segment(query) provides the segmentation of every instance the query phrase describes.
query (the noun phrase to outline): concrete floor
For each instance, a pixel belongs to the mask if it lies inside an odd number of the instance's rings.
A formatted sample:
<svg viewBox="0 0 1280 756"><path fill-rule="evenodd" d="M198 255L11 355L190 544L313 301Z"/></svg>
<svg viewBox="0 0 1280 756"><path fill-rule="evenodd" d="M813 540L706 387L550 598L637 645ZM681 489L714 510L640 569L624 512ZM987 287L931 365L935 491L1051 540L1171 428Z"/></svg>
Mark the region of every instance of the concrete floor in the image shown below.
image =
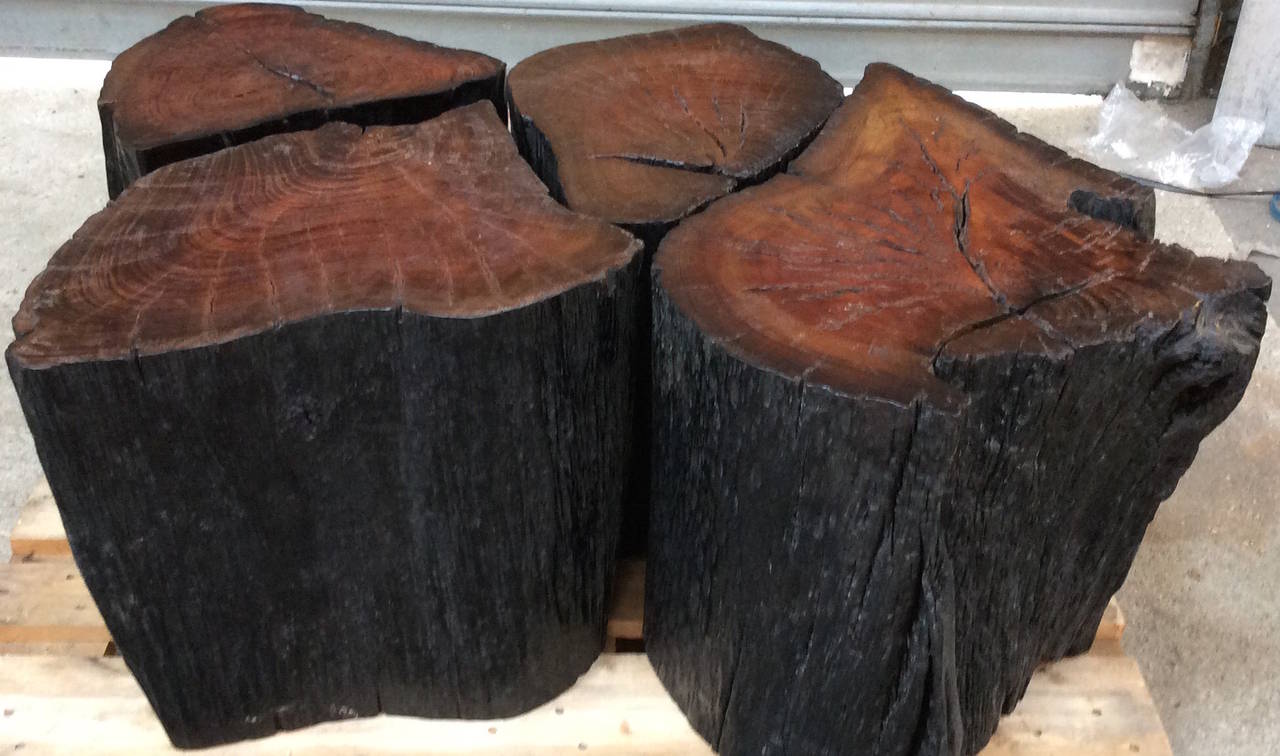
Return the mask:
<svg viewBox="0 0 1280 756"><path fill-rule="evenodd" d="M1267 335L1251 386L1236 412L1203 443L1198 459L1154 521L1120 599L1130 621L1125 646L1140 661L1177 753L1213 756L1271 756L1280 752L1280 504L1280 335L1274 302ZM106 200L95 98L106 64L98 62L0 60L0 315L7 321L16 310L26 286L56 248ZM1266 201L1208 200L1160 193L1157 235L1208 255L1246 257L1254 248L1275 253L1268 265L1280 259L1280 226L1267 218ZM1094 127L1099 98L1068 96L1051 98L999 94L973 96L1035 135L1066 148L1078 146ZM25 497L42 473L6 371L0 382L0 533L8 533ZM1241 179L1256 188L1280 186L1280 154L1257 150ZM1207 103L1188 105L1187 118L1207 117ZM8 540L0 541L0 558L8 560Z"/></svg>

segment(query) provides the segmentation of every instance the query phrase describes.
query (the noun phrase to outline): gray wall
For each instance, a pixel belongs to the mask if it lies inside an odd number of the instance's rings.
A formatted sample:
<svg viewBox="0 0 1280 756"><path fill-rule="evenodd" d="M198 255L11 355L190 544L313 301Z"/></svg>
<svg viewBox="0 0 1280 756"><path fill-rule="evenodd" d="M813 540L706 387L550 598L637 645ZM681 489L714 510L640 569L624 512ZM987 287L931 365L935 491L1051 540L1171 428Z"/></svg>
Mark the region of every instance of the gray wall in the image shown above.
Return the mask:
<svg viewBox="0 0 1280 756"><path fill-rule="evenodd" d="M714 20L732 20L820 60L829 71L848 85L857 80L866 62L888 60L954 88L1098 92L1127 77L1132 42L1145 35L1190 38L1197 0L1075 0L869 2L857 0L527 0L343 1L302 2L306 8L334 17L360 21L433 42L483 51L513 64L533 52L556 44ZM175 18L212 3L193 0L45 0L34 2L0 1L0 54L108 58Z"/></svg>

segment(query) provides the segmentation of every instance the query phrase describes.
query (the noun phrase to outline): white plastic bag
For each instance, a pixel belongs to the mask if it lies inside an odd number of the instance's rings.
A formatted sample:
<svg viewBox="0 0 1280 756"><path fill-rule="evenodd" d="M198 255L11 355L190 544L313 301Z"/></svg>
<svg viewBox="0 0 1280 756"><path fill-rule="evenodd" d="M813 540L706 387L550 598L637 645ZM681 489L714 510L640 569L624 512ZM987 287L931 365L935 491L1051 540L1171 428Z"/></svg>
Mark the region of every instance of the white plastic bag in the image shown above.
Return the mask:
<svg viewBox="0 0 1280 756"><path fill-rule="evenodd" d="M1263 133L1264 122L1234 117L1219 117L1193 132L1168 117L1158 104L1140 100L1122 85L1117 84L1102 103L1097 133L1085 143L1085 148L1096 162L1110 169L1176 186L1194 189L1221 187L1237 177L1253 146Z"/></svg>

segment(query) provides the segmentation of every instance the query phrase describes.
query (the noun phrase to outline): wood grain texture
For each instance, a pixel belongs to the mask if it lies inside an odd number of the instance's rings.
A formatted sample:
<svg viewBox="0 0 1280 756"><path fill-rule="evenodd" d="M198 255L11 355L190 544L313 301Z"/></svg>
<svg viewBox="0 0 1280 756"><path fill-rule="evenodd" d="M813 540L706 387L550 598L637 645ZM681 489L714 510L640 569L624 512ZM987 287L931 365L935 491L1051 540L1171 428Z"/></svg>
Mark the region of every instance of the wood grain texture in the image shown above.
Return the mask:
<svg viewBox="0 0 1280 756"><path fill-rule="evenodd" d="M328 121L344 121L364 126L417 123L455 106L488 99L503 113L504 63L479 53L440 47L356 24L330 20L294 7L270 4L237 4L211 7L173 21L167 28L139 42L115 59L99 98L110 197L114 197L135 179L163 165L275 133L314 128Z"/></svg>
<svg viewBox="0 0 1280 756"><path fill-rule="evenodd" d="M471 318L514 310L604 277L628 264L638 245L623 232L560 208L519 158L504 127L489 104L475 104L417 126L362 129L348 124L329 124L314 132L289 134L197 160L139 182L126 197L87 220L30 285L14 322L13 357L26 367L150 355L227 341L322 315L356 310L397 308L434 317Z"/></svg>
<svg viewBox="0 0 1280 756"><path fill-rule="evenodd" d="M163 168L137 182L62 248L30 289L6 357L79 567L114 639L176 745L197 746L265 735L329 719L385 713L467 718L509 716L553 698L588 668L602 646L620 500L630 458L631 368L638 242L624 232L558 206L519 156L491 105L478 103L417 126L360 128L332 124L313 132L279 135Z"/></svg>
<svg viewBox="0 0 1280 756"><path fill-rule="evenodd" d="M1238 403L1256 359L1270 283L1253 265L1207 259L1143 238L1150 192L1058 152L939 88L889 66L875 65L788 172L712 205L668 234L655 258L654 371L654 497L645 618L646 648L660 677L693 724L721 753L973 754L1022 696L1037 664L1087 649L1109 597L1123 580L1148 522L1192 460L1199 442Z"/></svg>
<svg viewBox="0 0 1280 756"><path fill-rule="evenodd" d="M546 755L585 752L634 756L689 756L713 753L704 740L693 732L642 654L604 654L574 686L544 706L516 718L490 721L427 720L388 716L324 724L259 740L219 747L208 752L222 756L257 754L420 754L426 745L432 754ZM119 660L0 656L0 706L10 713L0 719L0 748L11 749L20 742L28 754L173 754L171 748L131 675ZM1172 752L1136 664L1127 657L1102 649L1045 667L1034 676L1023 703L1003 723L982 756L1170 756Z"/></svg>
<svg viewBox="0 0 1280 756"><path fill-rule="evenodd" d="M841 87L813 61L777 44L760 39L739 25L713 24L562 46L527 58L512 69L508 83L513 129L524 153L547 184L569 207L628 227L671 224L744 183L758 181L804 145L840 101Z"/></svg>

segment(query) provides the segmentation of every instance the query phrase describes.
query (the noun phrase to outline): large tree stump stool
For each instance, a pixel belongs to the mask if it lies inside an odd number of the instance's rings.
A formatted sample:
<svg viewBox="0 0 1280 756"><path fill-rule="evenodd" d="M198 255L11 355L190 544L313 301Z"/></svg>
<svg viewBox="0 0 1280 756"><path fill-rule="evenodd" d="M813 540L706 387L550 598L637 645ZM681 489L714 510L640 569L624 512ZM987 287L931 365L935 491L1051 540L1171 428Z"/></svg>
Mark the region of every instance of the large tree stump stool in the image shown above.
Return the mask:
<svg viewBox="0 0 1280 756"><path fill-rule="evenodd" d="M663 682L699 732L724 754L973 754L1022 695L1037 664L1086 649L1109 597L1122 583L1147 524L1194 456L1198 443L1238 403L1257 355L1270 282L1251 264L1218 261L1147 240L1132 228L1150 218L1150 191L1069 157L939 88L886 65L875 65L788 172L715 204L668 235L655 258L655 488L645 619L647 650Z"/></svg>
<svg viewBox="0 0 1280 756"><path fill-rule="evenodd" d="M167 164L277 133L315 128L329 121L344 121L364 126L418 123L453 107L488 99L505 116L503 94L504 63L486 55L419 42L357 24L329 20L294 7L263 4L215 6L179 19L117 56L107 76L99 100L109 196L113 198L138 177Z"/></svg>
<svg viewBox="0 0 1280 756"><path fill-rule="evenodd" d="M522 160L492 106L480 102L417 126L361 128L343 124L265 139L164 168L140 180L77 232L31 285L17 318L8 363L75 556L115 641L177 746L203 746L332 719L379 713L488 718L514 715L558 694L590 666L601 647L629 447L634 286L640 243L621 230L558 206Z"/></svg>
<svg viewBox="0 0 1280 756"><path fill-rule="evenodd" d="M571 208L619 224L645 241L648 256L671 226L718 198L772 175L807 144L842 99L842 87L813 60L734 25L712 24L569 45L540 52L513 66L507 83L513 133L520 149L555 196ZM648 499L647 455L636 465L641 476L632 487L623 532L624 551L634 553L644 549ZM647 446L648 330L650 319L649 271L643 268L639 308L644 334L636 375L641 405L636 420L635 439Z"/></svg>

